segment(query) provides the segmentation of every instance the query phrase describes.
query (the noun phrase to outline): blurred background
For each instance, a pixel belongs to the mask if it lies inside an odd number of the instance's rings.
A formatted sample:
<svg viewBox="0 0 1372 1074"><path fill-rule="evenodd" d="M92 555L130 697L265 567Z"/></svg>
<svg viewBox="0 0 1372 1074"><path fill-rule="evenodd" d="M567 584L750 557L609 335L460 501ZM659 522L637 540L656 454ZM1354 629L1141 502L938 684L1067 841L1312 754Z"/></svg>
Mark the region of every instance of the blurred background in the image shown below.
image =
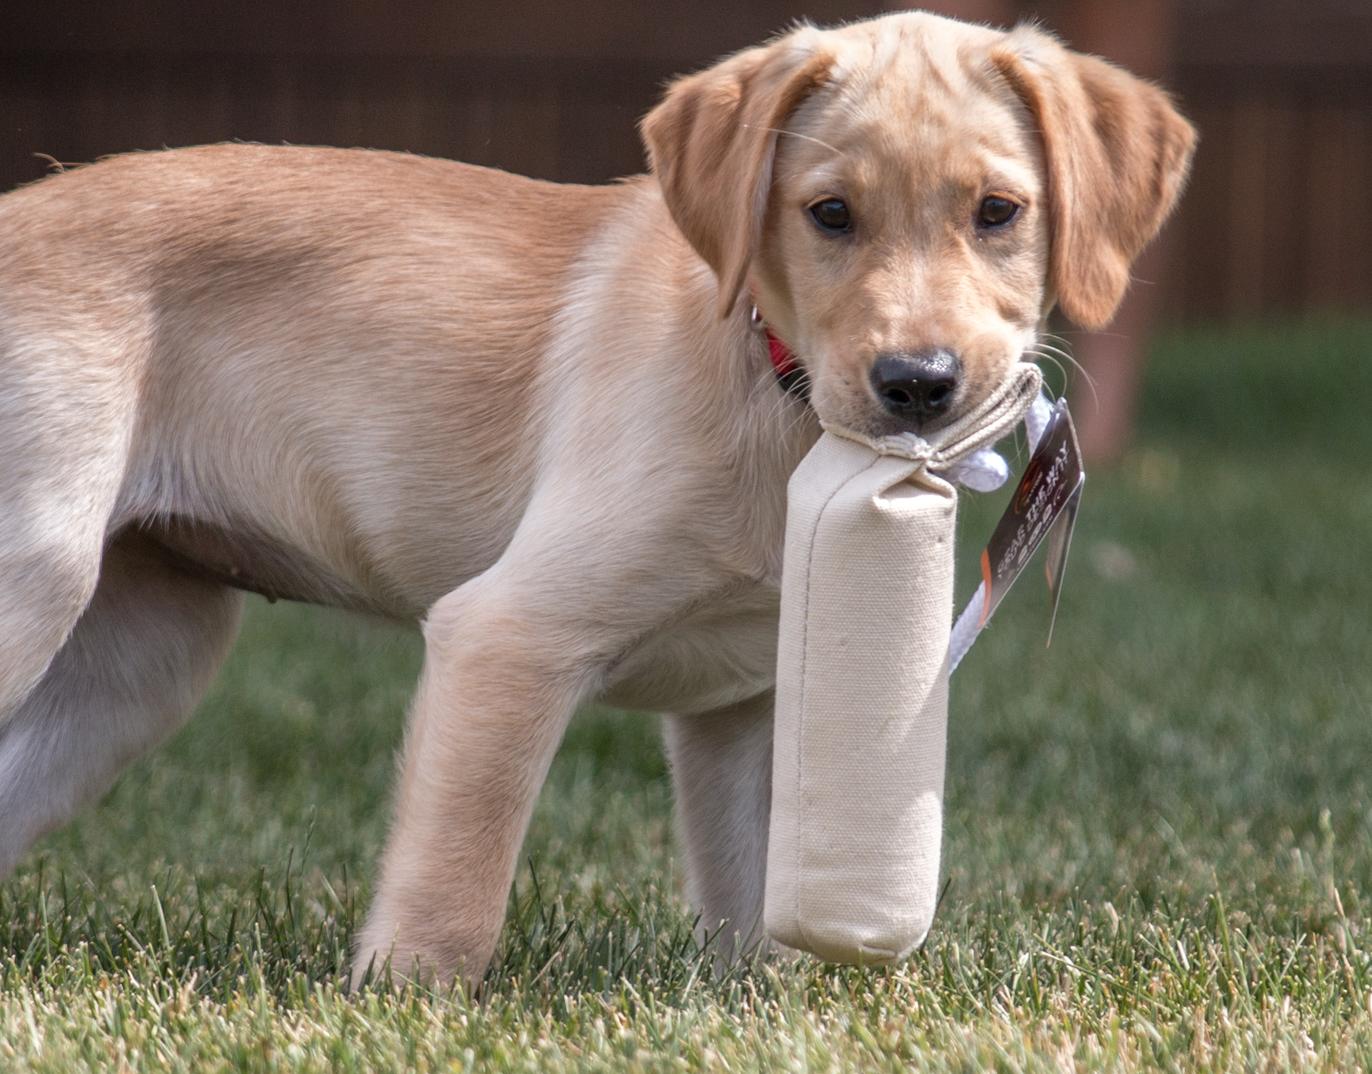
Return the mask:
<svg viewBox="0 0 1372 1074"><path fill-rule="evenodd" d="M87 162L107 153L235 139L400 149L485 164L553 180L597 182L644 169L636 125L672 75L695 69L803 18L826 24L907 6L874 0L659 0L655 2L534 0L295 0L274 4L168 0L13 0L0 6L0 190L38 178L56 163ZM1107 56L1172 88L1203 134L1191 188L1163 239L1135 269L1137 285L1110 331L1092 337L1058 325L1092 384L1074 393L1084 449L1094 464L1119 461L1130 441L1149 340L1159 328L1372 307L1372 2L1354 0L932 0L930 10L1000 25L1036 17L1077 48Z"/></svg>
<svg viewBox="0 0 1372 1074"><path fill-rule="evenodd" d="M871 0L659 0L655 2L526 0L286 0L273 4L167 0L9 0L0 6L0 190L42 176L48 161L84 162L109 153L229 139L382 147L453 157L555 180L598 181L644 169L635 125L670 76L706 65L723 53L757 42L799 17L830 23L900 6ZM927 8L996 22L1035 15L1077 47L1099 52L1164 80L1203 133L1192 186L1172 227L1165 272L1153 272L1168 319L1233 319L1258 314L1372 306L1372 4L1365 0L1095 0L1091 3L934 0Z"/></svg>
<svg viewBox="0 0 1372 1074"><path fill-rule="evenodd" d="M1359 1069L1372 1051L1372 573L1365 564L1372 539L1372 423L1372 0L1038 0L945 0L933 9L999 23L1036 15L1071 43L1164 81L1203 134L1191 187L1113 327L1094 337L1061 328L1097 386L1072 390L1073 408L1098 460L1087 494L1051 651L1044 588L1029 570L954 680L941 919L912 973L785 985L824 1008L826 992L866 1005L775 1028L772 1004L730 1037L754 1065L773 1041L813 1040L817 1069L865 1017L881 1042L898 1031L914 1050L853 1069L904 1068L932 1047L954 1069L1034 1067L1010 1033L1016 1018L1062 1019L1038 1038L1045 1067L1099 1068L1131 1025L1158 1066L1268 1068L1331 1040L1363 1050L1327 1069ZM47 839L0 893L0 1054L67 1037L103 1071L124 1055L192 1054L184 997L193 989L218 1001L205 1018L215 1027L258 1010L253 989L294 1013L281 1052L237 1045L266 1064L295 1053L310 1018L330 1009L302 980L346 981L346 953L382 834L404 707L420 663L418 637L254 599L236 654L188 729L130 770L100 808ZM671 75L701 67L804 16L821 23L880 13L877 0L512 1L0 0L0 190L111 152L234 139L410 149L559 180L598 181L643 169L635 125ZM648 1012L713 1001L671 939L690 930L670 849L670 793L653 720L593 710L576 721L536 813L494 984L513 999L472 1031L425 1020L423 1032L463 1049L474 1033L509 1034L509 1013L632 981ZM574 1057L623 1044L602 1026L624 1024L589 1002L584 1036L534 1020L518 1039ZM959 603L976 583L975 559L1005 500L966 496ZM110 981L167 1000L141 1022L113 1000ZM653 1041L709 1023L666 1013ZM383 1023L338 1020L338 1035L365 1038ZM100 1051L110 1035L135 1042Z"/></svg>

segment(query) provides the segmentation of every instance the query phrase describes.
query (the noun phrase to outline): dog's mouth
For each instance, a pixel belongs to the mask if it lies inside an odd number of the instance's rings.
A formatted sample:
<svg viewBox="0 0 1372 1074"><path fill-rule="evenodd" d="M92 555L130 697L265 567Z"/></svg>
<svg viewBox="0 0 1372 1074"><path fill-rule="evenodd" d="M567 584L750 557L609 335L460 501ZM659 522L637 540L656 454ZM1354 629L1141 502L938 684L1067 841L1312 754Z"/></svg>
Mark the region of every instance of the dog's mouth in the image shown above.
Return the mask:
<svg viewBox="0 0 1372 1074"><path fill-rule="evenodd" d="M809 401L822 423L841 427L872 438L910 434L927 437L957 422L986 402L1018 361L1031 360L1027 356L1008 359L995 371L969 370L956 384L930 387L923 400L912 397L908 389L888 387L884 392L870 383L854 383L856 377L841 370L818 369L800 372L809 394Z"/></svg>
<svg viewBox="0 0 1372 1074"><path fill-rule="evenodd" d="M963 349L939 346L920 349L833 353L822 348L799 354L765 325L755 323L765 334L773 375L784 394L812 409L821 422L875 438L897 435L929 436L953 424L984 404L1018 362L1033 360L1032 346L1026 347L1023 340L1006 341L1010 346L988 346L978 341L968 342Z"/></svg>
<svg viewBox="0 0 1372 1074"><path fill-rule="evenodd" d="M937 417L919 420L905 420L886 414L874 414L868 434L877 437L908 434L924 437L936 432L954 422L971 407L967 407L949 411Z"/></svg>

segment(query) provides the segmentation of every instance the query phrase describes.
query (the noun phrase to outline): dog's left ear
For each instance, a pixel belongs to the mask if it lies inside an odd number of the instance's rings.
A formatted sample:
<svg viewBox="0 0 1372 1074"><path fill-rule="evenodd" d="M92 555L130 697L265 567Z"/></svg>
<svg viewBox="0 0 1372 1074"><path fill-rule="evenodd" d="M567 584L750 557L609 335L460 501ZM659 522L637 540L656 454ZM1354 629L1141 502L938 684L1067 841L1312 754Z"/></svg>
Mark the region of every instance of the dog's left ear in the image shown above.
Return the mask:
<svg viewBox="0 0 1372 1074"><path fill-rule="evenodd" d="M1051 268L1053 291L1066 316L1083 327L1097 330L1110 321L1124 296L1132 262L1162 226L1184 186L1197 135L1162 90L1098 58L1069 51L1049 35L1021 26L991 53L992 62L1030 109L1043 139L1048 175L1048 207L1051 225Z"/></svg>
<svg viewBox="0 0 1372 1074"><path fill-rule="evenodd" d="M778 132L805 97L824 82L834 60L817 42L817 32L801 29L771 44L743 51L704 71L675 81L662 101L640 124L652 166L675 224L719 279L719 314L726 317L735 305L761 238L770 187Z"/></svg>

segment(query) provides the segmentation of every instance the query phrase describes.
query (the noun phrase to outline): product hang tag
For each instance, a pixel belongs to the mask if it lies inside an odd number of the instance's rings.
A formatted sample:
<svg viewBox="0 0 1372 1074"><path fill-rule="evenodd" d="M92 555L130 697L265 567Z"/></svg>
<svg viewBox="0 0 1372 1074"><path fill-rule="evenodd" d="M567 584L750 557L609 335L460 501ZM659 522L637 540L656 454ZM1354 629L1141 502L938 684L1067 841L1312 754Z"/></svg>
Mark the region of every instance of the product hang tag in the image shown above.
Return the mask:
<svg viewBox="0 0 1372 1074"><path fill-rule="evenodd" d="M1081 473L1076 490L1071 494L1062 513L1052 525L1049 532L1045 564L1045 572L1052 608L1048 633L1045 647L1051 645L1061 594L1061 588L1086 476Z"/></svg>
<svg viewBox="0 0 1372 1074"><path fill-rule="evenodd" d="M1075 429L1065 400L1059 400L1054 406L1039 443L981 557L983 600L979 626L984 626L1045 538L1049 540L1045 570L1052 610L1048 639L1050 643L1066 564L1085 480Z"/></svg>

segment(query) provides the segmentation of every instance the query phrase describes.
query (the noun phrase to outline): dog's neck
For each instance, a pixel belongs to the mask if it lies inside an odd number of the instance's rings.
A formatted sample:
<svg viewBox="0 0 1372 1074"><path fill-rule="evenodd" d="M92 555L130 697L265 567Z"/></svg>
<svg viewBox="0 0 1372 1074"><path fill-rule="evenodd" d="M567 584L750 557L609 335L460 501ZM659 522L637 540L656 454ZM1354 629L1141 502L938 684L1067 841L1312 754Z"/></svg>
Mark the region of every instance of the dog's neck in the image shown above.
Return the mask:
<svg viewBox="0 0 1372 1074"><path fill-rule="evenodd" d="M643 279L647 286L666 278L674 281L671 290L644 290L629 298L636 308L655 311L651 322L653 375L659 386L661 433L690 443L689 456L704 467L720 505L732 519L714 531L731 547L721 550L739 574L778 579L784 532L786 484L793 470L822 432L812 407L800 396L781 387L766 334L750 321L751 304L744 297L725 317L720 317L718 283L714 273L673 224L656 183L650 178L637 187L634 200L639 256L668 261L670 269Z"/></svg>

